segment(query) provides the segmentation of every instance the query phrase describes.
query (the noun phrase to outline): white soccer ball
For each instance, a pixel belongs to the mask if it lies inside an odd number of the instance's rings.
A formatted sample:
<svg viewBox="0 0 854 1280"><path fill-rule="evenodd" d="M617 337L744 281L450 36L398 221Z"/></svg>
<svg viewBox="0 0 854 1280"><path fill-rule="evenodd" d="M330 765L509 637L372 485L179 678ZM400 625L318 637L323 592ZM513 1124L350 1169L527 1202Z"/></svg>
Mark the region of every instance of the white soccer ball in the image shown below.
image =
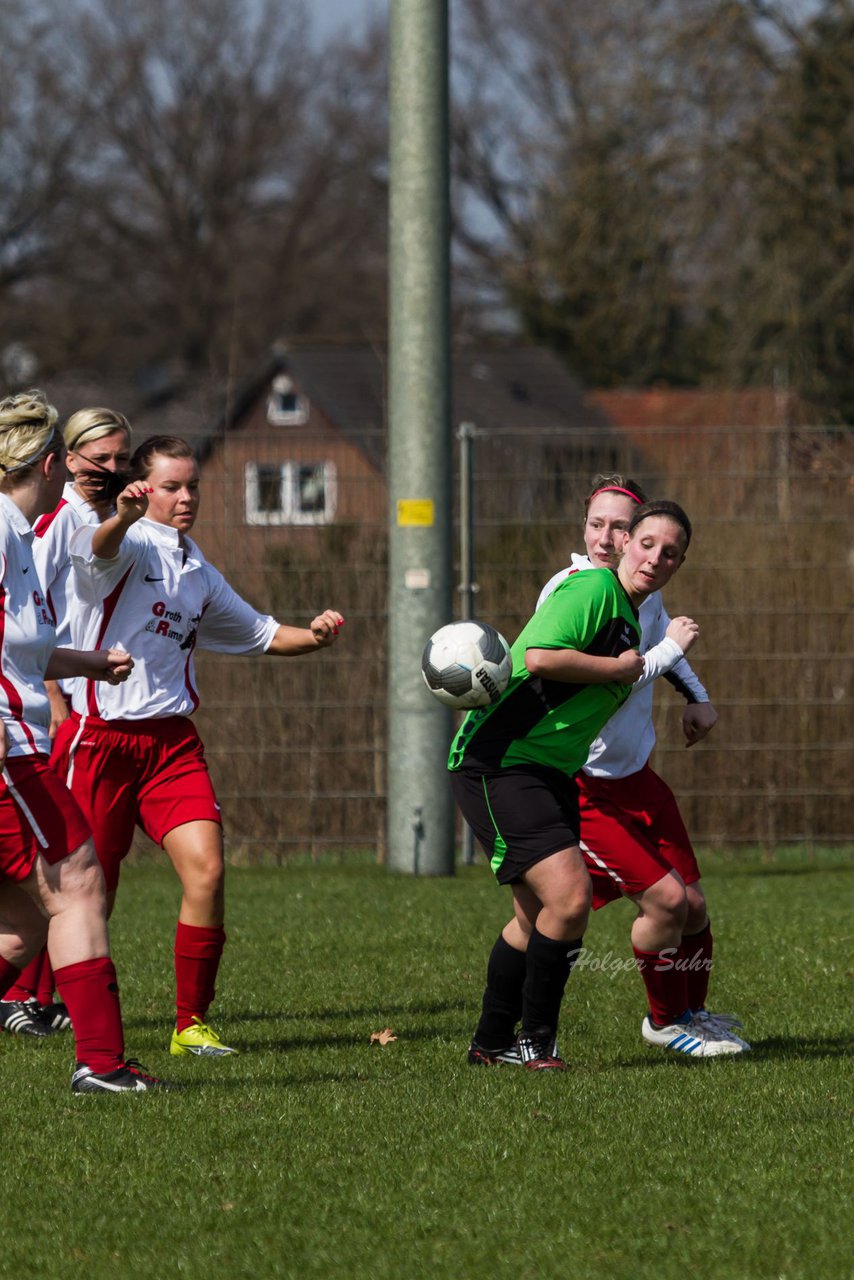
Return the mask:
<svg viewBox="0 0 854 1280"><path fill-rule="evenodd" d="M496 702L507 687L512 671L512 660L507 642L501 634L488 624L474 621L450 623L435 632L425 646L422 657L422 675L430 691L445 705L462 710L491 705Z"/></svg>

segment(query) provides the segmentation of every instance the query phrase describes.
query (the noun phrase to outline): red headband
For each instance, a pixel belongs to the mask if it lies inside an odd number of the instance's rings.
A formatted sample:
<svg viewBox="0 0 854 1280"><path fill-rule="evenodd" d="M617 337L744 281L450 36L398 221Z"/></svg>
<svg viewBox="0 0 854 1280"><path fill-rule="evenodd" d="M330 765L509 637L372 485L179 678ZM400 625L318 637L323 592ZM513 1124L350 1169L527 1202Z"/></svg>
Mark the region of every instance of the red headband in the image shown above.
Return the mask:
<svg viewBox="0 0 854 1280"><path fill-rule="evenodd" d="M643 501L637 495L626 489L618 486L604 486L594 492L589 500L590 501L601 493L606 492L615 492L623 494L630 497L640 505L643 505Z"/></svg>

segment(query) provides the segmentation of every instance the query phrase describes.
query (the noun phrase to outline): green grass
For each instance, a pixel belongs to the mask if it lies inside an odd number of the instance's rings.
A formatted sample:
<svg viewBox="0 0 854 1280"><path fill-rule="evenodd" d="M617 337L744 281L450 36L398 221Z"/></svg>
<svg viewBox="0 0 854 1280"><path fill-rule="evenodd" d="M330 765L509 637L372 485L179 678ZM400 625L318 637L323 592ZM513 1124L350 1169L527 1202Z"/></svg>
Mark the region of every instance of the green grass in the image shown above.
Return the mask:
<svg viewBox="0 0 854 1280"><path fill-rule="evenodd" d="M779 861L710 859L706 883L718 946L712 1006L743 1015L755 1052L742 1060L683 1061L644 1047L639 1036L643 991L636 973L587 969L572 975L560 1041L572 1071L547 1078L513 1069L471 1070L463 1054L479 1005L486 956L510 902L481 865L448 880L415 880L368 868L233 869L229 874L229 941L212 1022L246 1052L219 1063L169 1059L171 948L177 893L171 871L151 864L126 869L113 928L130 1051L155 1071L188 1083L182 1093L111 1098L73 1097L68 1088L73 1051L67 1035L39 1044L5 1036L0 1044L3 1150L7 1205L0 1274L18 1279L185 1276L373 1279L487 1277L497 1280L651 1280L851 1277L850 1220L845 1181L853 1160L849 1078L844 1075L851 969L849 905L854 876L841 852ZM594 917L585 941L592 957L626 959L631 907L619 903ZM384 1047L370 1044L370 1034L387 1026L399 1037Z"/></svg>

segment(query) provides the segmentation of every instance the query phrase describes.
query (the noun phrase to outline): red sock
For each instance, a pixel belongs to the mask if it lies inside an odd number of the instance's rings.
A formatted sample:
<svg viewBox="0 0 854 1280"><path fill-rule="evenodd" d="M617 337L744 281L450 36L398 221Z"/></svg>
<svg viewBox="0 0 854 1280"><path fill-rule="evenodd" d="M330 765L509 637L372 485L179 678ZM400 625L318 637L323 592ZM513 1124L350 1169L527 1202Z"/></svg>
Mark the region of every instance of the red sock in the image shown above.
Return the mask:
<svg viewBox="0 0 854 1280"><path fill-rule="evenodd" d="M689 1005L692 1010L704 1009L709 985L713 951L713 938L708 921L703 930L693 935L683 935L680 951L680 956L685 963Z"/></svg>
<svg viewBox="0 0 854 1280"><path fill-rule="evenodd" d="M118 987L114 965L110 957L101 957L61 967L54 974L57 989L70 1014L75 1037L78 1063L85 1063L96 1075L116 1070L124 1060L124 1040Z"/></svg>
<svg viewBox="0 0 854 1280"><path fill-rule="evenodd" d="M36 995L43 958L47 955L44 948L21 970L17 979L8 989L4 997L7 1001L27 1001Z"/></svg>
<svg viewBox="0 0 854 1280"><path fill-rule="evenodd" d="M642 951L632 947L645 987L652 1020L660 1026L669 1025L685 1014L689 1007L686 972L676 964L679 957L679 949L667 948L659 952Z"/></svg>
<svg viewBox="0 0 854 1280"><path fill-rule="evenodd" d="M43 961L39 977L36 998L41 1006L52 1004L55 990L55 982L53 969L45 947Z"/></svg>
<svg viewBox="0 0 854 1280"><path fill-rule="evenodd" d="M180 1031L191 1025L194 1017L204 1020L207 1011L215 996L215 982L226 938L223 926L213 928L192 926L179 921L177 925L174 948L176 983L176 1029Z"/></svg>
<svg viewBox="0 0 854 1280"><path fill-rule="evenodd" d="M1 956L0 957L0 999L5 998L7 993L12 987L18 979L21 972L18 968Z"/></svg>

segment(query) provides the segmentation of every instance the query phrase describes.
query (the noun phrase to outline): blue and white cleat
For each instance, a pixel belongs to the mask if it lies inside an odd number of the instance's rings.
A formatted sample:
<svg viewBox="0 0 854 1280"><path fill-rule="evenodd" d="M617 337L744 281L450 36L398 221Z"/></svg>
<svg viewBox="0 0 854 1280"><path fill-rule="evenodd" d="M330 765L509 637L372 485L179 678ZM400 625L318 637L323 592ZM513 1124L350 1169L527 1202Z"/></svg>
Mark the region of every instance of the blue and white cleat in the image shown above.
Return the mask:
<svg viewBox="0 0 854 1280"><path fill-rule="evenodd" d="M686 1015L685 1019L663 1027L655 1027L648 1016L644 1018L642 1025L642 1037L650 1044L694 1057L730 1055L746 1052L749 1046L724 1028L708 1020L702 1021Z"/></svg>
<svg viewBox="0 0 854 1280"><path fill-rule="evenodd" d="M694 1011L693 1015L694 1021L702 1025L709 1025L721 1031L739 1044L746 1050L750 1049L750 1044L736 1033L736 1028L740 1028L744 1025L738 1018L732 1015L717 1013L704 1009Z"/></svg>

